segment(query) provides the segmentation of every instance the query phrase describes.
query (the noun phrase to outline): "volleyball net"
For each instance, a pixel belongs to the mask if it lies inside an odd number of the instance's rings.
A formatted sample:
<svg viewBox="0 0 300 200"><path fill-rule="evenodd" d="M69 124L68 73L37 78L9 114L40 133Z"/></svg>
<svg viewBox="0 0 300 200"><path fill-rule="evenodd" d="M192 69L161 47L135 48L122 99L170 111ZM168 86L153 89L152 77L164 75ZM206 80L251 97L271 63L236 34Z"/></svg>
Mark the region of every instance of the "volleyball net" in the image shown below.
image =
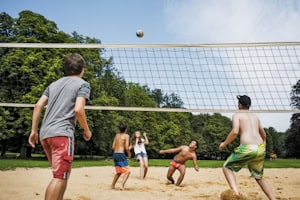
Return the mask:
<svg viewBox="0 0 300 200"><path fill-rule="evenodd" d="M205 112L232 113L237 112L237 100L236 96L245 94L251 97L252 101L251 110L257 112L281 112L298 113L299 109L294 109L291 105L291 92L292 88L300 78L300 43L296 42L284 42L280 43L254 43L232 44L151 44L128 45L80 44L31 43L0 43L0 48L84 48L103 49L101 57L112 61L113 66L124 79L125 81L147 86L152 90L159 89L165 94L174 95L183 102L181 108L174 108L152 107L154 108L103 106L99 105L87 106L87 109L139 111L180 112ZM29 104L12 102L0 102L0 106L33 107L33 104Z"/></svg>

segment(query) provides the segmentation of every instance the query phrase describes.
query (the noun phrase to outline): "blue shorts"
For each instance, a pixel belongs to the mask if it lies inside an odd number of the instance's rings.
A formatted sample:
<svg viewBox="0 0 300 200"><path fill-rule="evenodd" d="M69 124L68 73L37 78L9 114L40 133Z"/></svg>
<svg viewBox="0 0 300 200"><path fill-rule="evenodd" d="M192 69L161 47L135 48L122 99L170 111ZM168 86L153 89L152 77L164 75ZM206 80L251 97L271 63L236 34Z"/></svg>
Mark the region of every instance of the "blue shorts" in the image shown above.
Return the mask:
<svg viewBox="0 0 300 200"><path fill-rule="evenodd" d="M137 153L136 156L137 159L147 157L147 153L141 152L139 153Z"/></svg>
<svg viewBox="0 0 300 200"><path fill-rule="evenodd" d="M127 158L126 157L125 153L113 153L114 164L115 166L116 173L126 173L130 172L130 170Z"/></svg>

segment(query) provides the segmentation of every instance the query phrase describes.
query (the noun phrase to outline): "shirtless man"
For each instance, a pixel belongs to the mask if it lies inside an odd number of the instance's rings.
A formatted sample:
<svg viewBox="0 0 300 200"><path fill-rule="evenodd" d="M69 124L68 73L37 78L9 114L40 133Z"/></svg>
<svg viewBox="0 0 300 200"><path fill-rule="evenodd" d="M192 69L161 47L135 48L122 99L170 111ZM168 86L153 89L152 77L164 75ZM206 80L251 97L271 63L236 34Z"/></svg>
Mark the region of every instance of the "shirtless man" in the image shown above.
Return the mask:
<svg viewBox="0 0 300 200"><path fill-rule="evenodd" d="M240 132L240 144L235 150L227 159L223 166L223 172L228 183L233 191L239 196L239 193L237 188L235 176L233 172L238 172L243 166L247 165L250 172L266 195L271 200L275 199L275 196L272 190L271 186L263 177L263 169L264 161L266 153L266 134L258 118L254 113L248 112L242 112L233 114L232 125L232 129L224 142L219 145L219 149L222 150L237 137ZM251 101L250 97L245 95L241 96L237 96L238 102L238 106L239 110L244 110L248 111L251 105Z"/></svg>
<svg viewBox="0 0 300 200"><path fill-rule="evenodd" d="M129 149L129 136L127 133L127 125L123 123L120 123L119 127L120 133L117 133L114 139L112 146L112 148L114 151L113 155L116 173L113 180L111 188L115 190L115 185L122 173L123 174L124 174L122 182L122 185L120 189L123 190L126 182L130 174L130 170L126 156L125 152L127 153L127 157L129 158L131 157L131 153Z"/></svg>
<svg viewBox="0 0 300 200"><path fill-rule="evenodd" d="M195 151L197 147L197 143L196 141L192 141L189 145L189 146L184 145L179 147L166 150L160 150L159 154L161 154L180 152L171 160L167 175L167 178L173 185L175 181L174 181L173 177L172 177L176 169L179 170L180 174L176 183L176 186L179 186L183 180L184 176L185 176L186 166L185 164L187 160L193 160L194 164L194 168L197 172L198 171L197 158Z"/></svg>

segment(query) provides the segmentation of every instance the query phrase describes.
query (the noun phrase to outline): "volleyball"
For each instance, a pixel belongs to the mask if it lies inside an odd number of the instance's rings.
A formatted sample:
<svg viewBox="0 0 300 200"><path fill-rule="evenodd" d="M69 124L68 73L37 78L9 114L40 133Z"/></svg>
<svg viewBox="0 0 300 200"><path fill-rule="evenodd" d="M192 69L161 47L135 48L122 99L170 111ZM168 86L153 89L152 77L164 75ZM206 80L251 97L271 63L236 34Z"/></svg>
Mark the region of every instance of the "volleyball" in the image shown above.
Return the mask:
<svg viewBox="0 0 300 200"><path fill-rule="evenodd" d="M136 31L136 36L140 38L142 38L144 35L144 31L140 29Z"/></svg>

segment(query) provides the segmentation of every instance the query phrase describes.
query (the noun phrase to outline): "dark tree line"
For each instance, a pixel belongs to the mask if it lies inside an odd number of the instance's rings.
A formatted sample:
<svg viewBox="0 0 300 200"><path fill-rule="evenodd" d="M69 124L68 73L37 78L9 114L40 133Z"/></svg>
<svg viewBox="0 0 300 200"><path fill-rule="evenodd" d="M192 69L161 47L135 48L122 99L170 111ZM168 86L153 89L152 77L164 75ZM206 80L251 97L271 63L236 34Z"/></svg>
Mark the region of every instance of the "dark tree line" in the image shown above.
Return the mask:
<svg viewBox="0 0 300 200"><path fill-rule="evenodd" d="M83 55L87 64L83 78L90 83L92 88L91 99L88 103L89 105L106 106L169 108L182 108L184 103L177 94L164 94L160 88L151 90L147 85L143 86L137 83L127 82L114 67L113 58L105 59L100 57L105 49L65 49L13 48L0 48L0 102L25 103L34 104L42 94L46 86L53 81L63 76L62 69L62 60L67 53L77 52ZM136 130L147 131L150 143L147 148L150 158L160 157L159 150L187 144L192 140L198 141L199 145L197 152L200 158L208 159L225 158L239 142L237 141L227 147L223 152L219 152L218 147L219 143L224 140L231 129L231 119L216 113L211 115L207 114L194 115L190 113L182 113L121 111L87 110L88 122L92 130L93 136L91 142L85 142L82 138L82 130L78 127L76 133L76 154L83 155L93 155L112 156L111 144L120 121L126 121L129 126L129 134ZM56 23L47 19L41 15L26 10L19 13L19 18L13 18L5 13L0 13L0 42L47 43L101 43L100 39L85 37L75 32L70 35L58 30ZM22 158L31 157L32 150L27 143L27 138L31 130L31 124L32 108L0 107L0 140L1 156L5 155L5 151L19 152ZM287 134L278 132L272 127L266 129L268 137L268 152L273 152L282 157L289 156L299 157L299 115L294 114L291 120L292 124ZM292 90L292 105L299 109L299 81ZM36 153L42 153L41 145L32 151Z"/></svg>
<svg viewBox="0 0 300 200"><path fill-rule="evenodd" d="M290 127L287 132L286 144L287 148L287 156L290 157L300 158L300 113L294 113L291 118L290 123L291 121ZM291 96L291 103L292 107L298 110L300 109L300 80L298 80L296 84L292 87Z"/></svg>

